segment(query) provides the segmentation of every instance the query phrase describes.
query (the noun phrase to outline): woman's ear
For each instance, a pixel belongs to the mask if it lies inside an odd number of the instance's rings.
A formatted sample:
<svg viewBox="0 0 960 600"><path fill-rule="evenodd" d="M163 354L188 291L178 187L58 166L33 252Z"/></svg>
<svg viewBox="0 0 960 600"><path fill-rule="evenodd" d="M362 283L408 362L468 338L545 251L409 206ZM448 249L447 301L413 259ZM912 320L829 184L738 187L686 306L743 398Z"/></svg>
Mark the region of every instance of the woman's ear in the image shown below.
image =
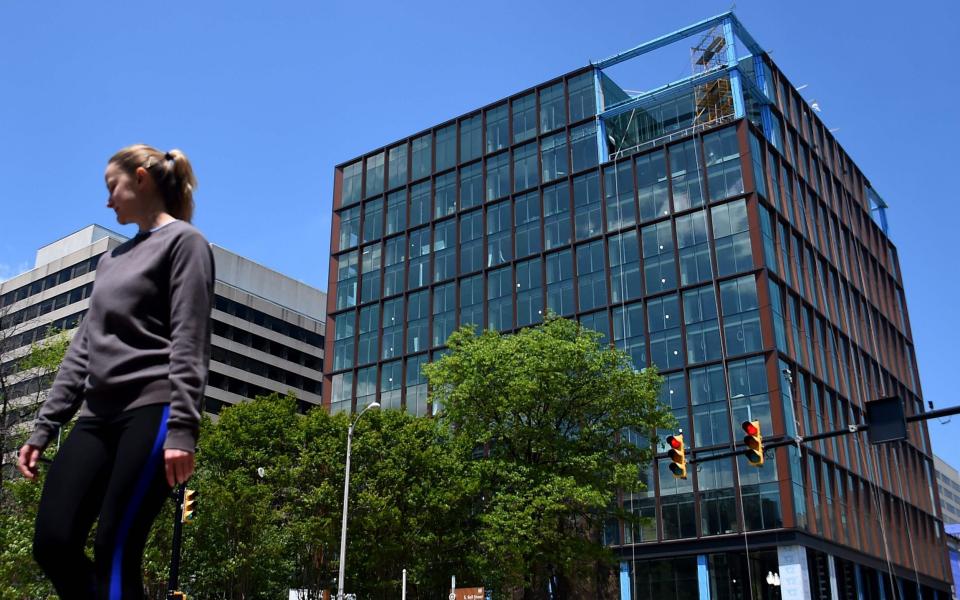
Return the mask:
<svg viewBox="0 0 960 600"><path fill-rule="evenodd" d="M142 188L148 177L148 173L144 167L137 167L135 173L136 183L138 188Z"/></svg>

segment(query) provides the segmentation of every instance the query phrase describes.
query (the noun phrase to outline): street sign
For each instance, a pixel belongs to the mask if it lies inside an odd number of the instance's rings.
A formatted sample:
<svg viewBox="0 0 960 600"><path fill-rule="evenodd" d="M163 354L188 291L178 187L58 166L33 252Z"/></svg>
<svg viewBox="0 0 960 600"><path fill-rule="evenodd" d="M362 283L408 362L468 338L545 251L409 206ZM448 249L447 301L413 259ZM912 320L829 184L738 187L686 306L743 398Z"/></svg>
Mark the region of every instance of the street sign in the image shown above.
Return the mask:
<svg viewBox="0 0 960 600"><path fill-rule="evenodd" d="M473 588L456 588L450 596L450 600L485 600L486 597L484 588L480 587Z"/></svg>
<svg viewBox="0 0 960 600"><path fill-rule="evenodd" d="M877 444L908 439L903 402L899 397L893 396L872 401L866 403L866 422L869 427L867 431L870 444Z"/></svg>

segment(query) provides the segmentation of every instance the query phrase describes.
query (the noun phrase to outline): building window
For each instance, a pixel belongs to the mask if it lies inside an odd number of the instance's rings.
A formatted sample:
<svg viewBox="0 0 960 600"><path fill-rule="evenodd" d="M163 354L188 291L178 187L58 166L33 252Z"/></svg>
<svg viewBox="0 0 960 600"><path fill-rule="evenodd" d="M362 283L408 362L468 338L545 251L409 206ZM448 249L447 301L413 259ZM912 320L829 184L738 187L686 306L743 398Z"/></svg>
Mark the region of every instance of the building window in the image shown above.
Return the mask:
<svg viewBox="0 0 960 600"><path fill-rule="evenodd" d="M387 410L392 409L396 410L401 408L402 370L402 365L401 361L395 361L393 362L384 364L381 368L380 397L380 401L382 409Z"/></svg>
<svg viewBox="0 0 960 600"><path fill-rule="evenodd" d="M460 325L473 325L478 329L483 327L484 321L484 302L483 279L482 274L460 280Z"/></svg>
<svg viewBox="0 0 960 600"><path fill-rule="evenodd" d="M429 300L429 292L426 290L409 295L407 307L407 353L413 353L422 351L427 348L428 342Z"/></svg>
<svg viewBox="0 0 960 600"><path fill-rule="evenodd" d="M584 328L590 330L600 333L601 335L597 342L602 346L605 347L609 344L610 332L609 316L606 310L597 312L586 315L582 315L578 320Z"/></svg>
<svg viewBox="0 0 960 600"><path fill-rule="evenodd" d="M508 266L488 273L488 291L487 296L488 318L489 328L501 331L506 331L513 328L513 285L512 268Z"/></svg>
<svg viewBox="0 0 960 600"><path fill-rule="evenodd" d="M453 167L456 163L456 125L453 124L436 131L436 171L440 172Z"/></svg>
<svg viewBox="0 0 960 600"><path fill-rule="evenodd" d="M378 355L378 348L380 317L380 306L376 304L360 309L359 320L358 357L358 364L362 365L376 362Z"/></svg>
<svg viewBox="0 0 960 600"><path fill-rule="evenodd" d="M505 201L498 204L489 206L487 210L487 261L486 266L496 266L512 259L512 251L510 205L510 201Z"/></svg>
<svg viewBox="0 0 960 600"><path fill-rule="evenodd" d="M607 295L604 256L604 248L603 239L577 247L577 274L579 305L580 311L587 311L607 304Z"/></svg>
<svg viewBox="0 0 960 600"><path fill-rule="evenodd" d="M662 520L663 536L664 540L695 537L696 533L696 525L694 505L694 497L692 489L692 477L685 480L674 478L668 466L672 463L668 460L658 460L660 484L660 505ZM670 585L674 587L673 574L671 574ZM673 565L668 564L671 570Z"/></svg>
<svg viewBox="0 0 960 600"><path fill-rule="evenodd" d="M542 321L543 294L542 279L542 259L536 258L531 260L517 264L516 271L517 306L517 326L521 327Z"/></svg>
<svg viewBox="0 0 960 600"><path fill-rule="evenodd" d="M652 294L662 291L670 290L676 288L676 275L675 256L671 225L668 220L657 224L647 226L642 229L642 235L644 266L644 277L647 294Z"/></svg>
<svg viewBox="0 0 960 600"><path fill-rule="evenodd" d="M669 150L671 177L673 192L674 211L681 211L704 204L700 176L700 169L695 145L692 140L671 146Z"/></svg>
<svg viewBox="0 0 960 600"><path fill-rule="evenodd" d="M482 130L482 115L478 115L465 119L460 122L460 162L467 162L481 156L483 147Z"/></svg>
<svg viewBox="0 0 960 600"><path fill-rule="evenodd" d="M388 171L388 182L391 189L407 183L408 179L408 169L407 146L405 145L394 147L389 150Z"/></svg>
<svg viewBox="0 0 960 600"><path fill-rule="evenodd" d="M357 409L359 410L371 403L376 399L377 378L377 366L371 366L357 371Z"/></svg>
<svg viewBox="0 0 960 600"><path fill-rule="evenodd" d="M541 146L542 180L548 182L567 175L569 173L567 151L566 136L565 132L541 139Z"/></svg>
<svg viewBox="0 0 960 600"><path fill-rule="evenodd" d="M427 354L417 356L413 356L406 359L406 411L416 416L423 416L427 414L427 382L422 370L423 365L427 363Z"/></svg>
<svg viewBox="0 0 960 600"><path fill-rule="evenodd" d="M381 359L387 359L396 357L402 354L403 346L403 298L398 298L384 302L383 307L382 355Z"/></svg>
<svg viewBox="0 0 960 600"><path fill-rule="evenodd" d="M514 180L514 191L517 192L539 185L536 143L531 143L514 149L513 154Z"/></svg>
<svg viewBox="0 0 960 600"><path fill-rule="evenodd" d="M637 171L640 214L641 221L648 221L669 215L669 198L665 157L663 151L659 151L637 158L635 162Z"/></svg>
<svg viewBox="0 0 960 600"><path fill-rule="evenodd" d="M431 210L430 191L431 185L429 181L414 185L411 189L410 226L414 227L425 223L429 221L431 217Z"/></svg>
<svg viewBox="0 0 960 600"><path fill-rule="evenodd" d="M462 214L460 218L460 273L468 273L479 270L483 265L483 212L478 210L470 213Z"/></svg>
<svg viewBox="0 0 960 600"><path fill-rule="evenodd" d="M381 198L367 202L364 206L363 229L363 241L364 243L380 239L383 235L383 200Z"/></svg>
<svg viewBox="0 0 960 600"><path fill-rule="evenodd" d="M597 136L597 130L596 123L590 122L585 124L575 127L570 130L572 161L572 171L577 172L594 167L598 164Z"/></svg>
<svg viewBox="0 0 960 600"><path fill-rule="evenodd" d="M355 330L356 313L352 311L340 314L335 317L335 336L334 351L333 370L339 370L353 367L354 363L354 358L355 342L354 338Z"/></svg>
<svg viewBox="0 0 960 600"><path fill-rule="evenodd" d="M573 184L574 191L575 221L575 235L577 240L583 240L598 234L602 232L602 214L600 198L599 176L595 171L575 178Z"/></svg>
<svg viewBox="0 0 960 600"><path fill-rule="evenodd" d="M720 359L722 355L716 300L714 289L712 285L683 292L684 318L686 333L687 358L689 364L702 363Z"/></svg>
<svg viewBox="0 0 960 600"><path fill-rule="evenodd" d="M338 256L337 300L337 310L357 305L358 254L357 250Z"/></svg>
<svg viewBox="0 0 960 600"><path fill-rule="evenodd" d="M405 241L405 236L399 236L394 238L388 239L385 243L385 264L384 287L384 296L390 296L404 291L404 271L406 254Z"/></svg>
<svg viewBox="0 0 960 600"><path fill-rule="evenodd" d="M330 410L331 414L335 414L339 412L347 412L351 411L353 375L352 371L339 374L333 376L331 382L332 393L331 398L331 406Z"/></svg>
<svg viewBox="0 0 960 600"><path fill-rule="evenodd" d="M340 211L340 221L339 244L338 249L343 250L357 246L360 236L360 206Z"/></svg>
<svg viewBox="0 0 960 600"><path fill-rule="evenodd" d="M522 142L535 136L537 131L536 112L536 101L534 92L520 98L513 100L511 104L513 116L513 144Z"/></svg>
<svg viewBox="0 0 960 600"><path fill-rule="evenodd" d="M491 153L501 149L506 148L509 144L509 117L507 104L504 104L486 111L486 152Z"/></svg>
<svg viewBox="0 0 960 600"><path fill-rule="evenodd" d="M710 279L712 272L707 234L706 211L704 210L676 218L677 236L677 244L679 251L681 285L695 284Z"/></svg>
<svg viewBox="0 0 960 600"><path fill-rule="evenodd" d="M430 251L431 247L430 234L430 228L426 227L415 231L410 232L408 248L409 256L409 289L413 289L427 285L430 281Z"/></svg>
<svg viewBox="0 0 960 600"><path fill-rule="evenodd" d="M572 123L595 115L597 110L594 77L594 73L591 71L572 78L568 82L568 91L570 103L570 117Z"/></svg>
<svg viewBox="0 0 960 600"><path fill-rule="evenodd" d="M666 296L650 300L647 305L648 317L648 328L650 335L651 361L661 372L684 364L684 357L682 352L679 303L676 294L671 294Z"/></svg>
<svg viewBox="0 0 960 600"><path fill-rule="evenodd" d="M450 219L435 225L433 246L434 256L434 283L455 277L456 272L456 219Z"/></svg>
<svg viewBox="0 0 960 600"><path fill-rule="evenodd" d="M366 159L366 180L365 197L371 197L384 192L384 153L381 152Z"/></svg>
<svg viewBox="0 0 960 600"><path fill-rule="evenodd" d="M455 283L450 283L445 285L435 287L433 298L433 324L432 347L444 346L455 327L456 322Z"/></svg>
<svg viewBox="0 0 960 600"><path fill-rule="evenodd" d="M381 272L380 274L382 245L378 242L364 247L362 251L361 270L362 274L361 287L361 303L372 301L380 298L381 294Z"/></svg>
<svg viewBox="0 0 960 600"><path fill-rule="evenodd" d="M737 355L761 350L763 346L760 325L756 281L754 275L750 275L721 283L720 288L727 355Z"/></svg>
<svg viewBox="0 0 960 600"><path fill-rule="evenodd" d="M570 249L551 254L546 256L547 288L547 308L558 315L569 315L574 313L572 253Z"/></svg>
<svg viewBox="0 0 960 600"><path fill-rule="evenodd" d="M765 172L763 166L763 152L762 147L757 137L750 131L749 136L754 179L755 188L758 193L766 199L767 193L765 177Z"/></svg>
<svg viewBox="0 0 960 600"><path fill-rule="evenodd" d="M718 273L720 277L753 268L753 262L745 200L740 200L711 208L712 221Z"/></svg>
<svg viewBox="0 0 960 600"><path fill-rule="evenodd" d="M431 136L427 134L413 140L411 144L412 150L412 179L416 180L430 175L432 168Z"/></svg>
<svg viewBox="0 0 960 600"><path fill-rule="evenodd" d="M515 202L516 257L521 258L541 251L540 214L540 198L538 193L532 192L516 197Z"/></svg>
<svg viewBox="0 0 960 600"><path fill-rule="evenodd" d="M483 199L483 181L482 164L478 162L460 169L460 206L461 210L481 205Z"/></svg>
<svg viewBox="0 0 960 600"><path fill-rule="evenodd" d="M733 484L733 475L732 462L729 458L720 460L707 461L698 466L698 487L700 495L701 521L701 534L705 536L733 533L738 530L736 505Z"/></svg>
<svg viewBox="0 0 960 600"><path fill-rule="evenodd" d="M434 199L434 218L441 218L456 213L456 173L452 172L436 178L435 182Z"/></svg>
<svg viewBox="0 0 960 600"><path fill-rule="evenodd" d="M690 371L690 380L691 402L693 406L693 426L695 434L695 447L706 447L729 442L730 438L730 421L727 410L727 399L723 365L716 365Z"/></svg>
<svg viewBox="0 0 960 600"><path fill-rule="evenodd" d="M490 157L486 161L486 198L488 201L497 199L508 194L510 190L509 180L510 162L509 153L502 154Z"/></svg>
<svg viewBox="0 0 960 600"><path fill-rule="evenodd" d="M540 105L540 130L542 134L562 127L566 124L566 112L564 96L563 82L561 82L543 89L539 91Z"/></svg>
<svg viewBox="0 0 960 600"><path fill-rule="evenodd" d="M759 420L761 424L761 431L772 432L772 425L764 360L761 356L745 360L735 361L728 363L728 374L732 413L732 424L736 426L747 420Z"/></svg>
<svg viewBox="0 0 960 600"><path fill-rule="evenodd" d="M731 127L704 136L704 148L709 191L711 200L716 200L744 193L744 188L740 162L739 146L735 127Z"/></svg>
<svg viewBox="0 0 960 600"><path fill-rule="evenodd" d="M387 201L386 230L386 235L390 235L402 231L406 228L406 192L403 190L389 194Z"/></svg>
<svg viewBox="0 0 960 600"><path fill-rule="evenodd" d="M633 176L630 162L624 162L604 170L605 198L607 222L607 230L612 231L636 224L633 188Z"/></svg>
<svg viewBox="0 0 960 600"><path fill-rule="evenodd" d="M544 226L546 249L551 249L570 243L569 193L569 189L566 184L561 183L544 190Z"/></svg>
<svg viewBox="0 0 960 600"><path fill-rule="evenodd" d="M636 229L622 234L610 237L608 251L611 276L611 292L613 302L619 303L641 297L640 257L639 246Z"/></svg>
<svg viewBox="0 0 960 600"><path fill-rule="evenodd" d="M362 174L362 162L358 161L343 168L342 172L343 176L343 185L341 197L341 206L345 206L359 202L361 196Z"/></svg>
<svg viewBox="0 0 960 600"><path fill-rule="evenodd" d="M761 230L763 241L764 258L766 266L775 274L779 272L775 247L775 243L771 213L766 207L760 205L759 209L760 213Z"/></svg>
<svg viewBox="0 0 960 600"><path fill-rule="evenodd" d="M645 368L647 363L646 352L646 341L644 333L644 316L642 303L638 302L625 307L621 306L613 308L613 336L616 347L629 354L635 369Z"/></svg>

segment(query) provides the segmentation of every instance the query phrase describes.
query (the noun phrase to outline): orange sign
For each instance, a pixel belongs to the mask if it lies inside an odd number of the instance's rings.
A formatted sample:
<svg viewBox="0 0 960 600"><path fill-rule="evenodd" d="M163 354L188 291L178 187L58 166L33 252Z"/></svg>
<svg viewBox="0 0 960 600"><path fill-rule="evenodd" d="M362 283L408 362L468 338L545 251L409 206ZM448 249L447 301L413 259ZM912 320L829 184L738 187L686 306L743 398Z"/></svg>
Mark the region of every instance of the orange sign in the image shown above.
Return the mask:
<svg viewBox="0 0 960 600"><path fill-rule="evenodd" d="M476 588L456 588L454 591L455 600L485 600L485 590L481 587Z"/></svg>

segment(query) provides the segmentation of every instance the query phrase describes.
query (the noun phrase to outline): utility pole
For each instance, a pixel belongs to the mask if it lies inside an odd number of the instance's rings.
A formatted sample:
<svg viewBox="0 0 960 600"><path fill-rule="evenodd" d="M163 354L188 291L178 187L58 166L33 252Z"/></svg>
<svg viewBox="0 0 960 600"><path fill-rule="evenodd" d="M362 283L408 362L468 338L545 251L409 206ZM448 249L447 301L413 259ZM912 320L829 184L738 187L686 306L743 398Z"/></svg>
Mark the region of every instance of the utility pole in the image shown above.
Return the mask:
<svg viewBox="0 0 960 600"><path fill-rule="evenodd" d="M167 593L167 600L174 600L180 596L178 589L180 556L181 552L182 528L182 514L185 490L185 484L181 484L175 491L172 496L176 503L176 507L174 513L174 532L172 546L171 562Z"/></svg>

